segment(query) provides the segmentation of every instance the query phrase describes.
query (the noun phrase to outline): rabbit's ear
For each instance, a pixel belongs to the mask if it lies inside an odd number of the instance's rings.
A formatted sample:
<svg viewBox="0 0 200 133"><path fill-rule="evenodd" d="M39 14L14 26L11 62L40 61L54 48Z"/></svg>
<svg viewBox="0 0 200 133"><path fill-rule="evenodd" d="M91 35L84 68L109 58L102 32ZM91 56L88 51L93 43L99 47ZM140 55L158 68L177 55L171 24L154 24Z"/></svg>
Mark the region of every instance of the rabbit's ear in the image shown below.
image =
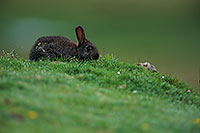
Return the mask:
<svg viewBox="0 0 200 133"><path fill-rule="evenodd" d="M79 44L83 43L83 41L85 38L85 34L83 28L80 26L76 27L75 31L76 29L76 34Z"/></svg>

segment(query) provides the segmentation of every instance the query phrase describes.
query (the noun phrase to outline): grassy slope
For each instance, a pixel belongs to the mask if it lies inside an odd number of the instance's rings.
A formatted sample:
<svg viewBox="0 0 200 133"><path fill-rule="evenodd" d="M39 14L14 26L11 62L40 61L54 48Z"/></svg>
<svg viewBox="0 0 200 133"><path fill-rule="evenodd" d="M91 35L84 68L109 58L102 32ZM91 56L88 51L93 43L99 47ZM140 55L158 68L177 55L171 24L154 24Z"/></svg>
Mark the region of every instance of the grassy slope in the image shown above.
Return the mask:
<svg viewBox="0 0 200 133"><path fill-rule="evenodd" d="M191 88L183 83L171 77L167 76L162 77L163 75L147 71L140 67L124 63L108 55L97 61L79 62L74 60L69 63L65 62L58 63L49 61L33 62L29 62L20 58L13 58L8 55L0 58L0 132L4 133L11 132L83 132L154 132L191 132L200 132L200 125L194 123L194 120L200 117L200 95ZM192 93L186 93L189 88Z"/></svg>

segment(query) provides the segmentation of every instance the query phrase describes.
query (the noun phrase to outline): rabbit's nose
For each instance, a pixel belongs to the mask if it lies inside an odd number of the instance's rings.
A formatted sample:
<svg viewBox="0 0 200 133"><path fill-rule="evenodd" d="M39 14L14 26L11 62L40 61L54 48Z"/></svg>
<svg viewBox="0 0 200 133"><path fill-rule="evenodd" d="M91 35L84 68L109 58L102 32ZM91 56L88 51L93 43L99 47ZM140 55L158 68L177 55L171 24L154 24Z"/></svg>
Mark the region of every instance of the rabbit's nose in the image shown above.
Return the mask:
<svg viewBox="0 0 200 133"><path fill-rule="evenodd" d="M97 60L99 58L99 54L98 53L92 57L94 58L92 59Z"/></svg>

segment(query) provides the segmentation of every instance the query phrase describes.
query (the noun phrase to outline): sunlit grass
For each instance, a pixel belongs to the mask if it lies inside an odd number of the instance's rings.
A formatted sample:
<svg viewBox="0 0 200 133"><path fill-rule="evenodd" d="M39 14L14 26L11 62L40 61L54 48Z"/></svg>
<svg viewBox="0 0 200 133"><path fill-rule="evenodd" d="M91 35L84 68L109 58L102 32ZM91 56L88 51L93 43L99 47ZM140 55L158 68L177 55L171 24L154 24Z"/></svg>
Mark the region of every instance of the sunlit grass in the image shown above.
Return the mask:
<svg viewBox="0 0 200 133"><path fill-rule="evenodd" d="M15 52L0 57L0 121L0 132L6 133L7 132L152 132L152 133L165 131L168 132L197 132L200 130L199 121L200 111L199 113L200 99L200 95L195 90L184 83L172 77L158 73L153 73L138 66L137 64L133 65L122 62L110 55L103 56L97 61L82 61L74 60L67 62L60 60L56 62L52 62L48 60L36 62L30 62L17 56Z"/></svg>

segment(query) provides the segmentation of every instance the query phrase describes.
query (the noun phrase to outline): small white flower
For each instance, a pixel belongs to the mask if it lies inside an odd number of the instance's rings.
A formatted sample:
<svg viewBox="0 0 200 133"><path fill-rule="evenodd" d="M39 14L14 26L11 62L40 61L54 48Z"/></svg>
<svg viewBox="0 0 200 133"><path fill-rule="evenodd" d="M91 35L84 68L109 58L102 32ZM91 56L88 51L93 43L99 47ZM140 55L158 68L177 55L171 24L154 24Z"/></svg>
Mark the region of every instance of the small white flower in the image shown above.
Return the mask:
<svg viewBox="0 0 200 133"><path fill-rule="evenodd" d="M118 71L117 74L120 75L120 71Z"/></svg>
<svg viewBox="0 0 200 133"><path fill-rule="evenodd" d="M45 54L45 50L43 49L42 50Z"/></svg>
<svg viewBox="0 0 200 133"><path fill-rule="evenodd" d="M166 77L162 76L162 80L163 79Z"/></svg>
<svg viewBox="0 0 200 133"><path fill-rule="evenodd" d="M41 42L39 42L38 45L39 47L41 44Z"/></svg>
<svg viewBox="0 0 200 133"><path fill-rule="evenodd" d="M133 92L134 94L137 93L137 90L134 90Z"/></svg>

